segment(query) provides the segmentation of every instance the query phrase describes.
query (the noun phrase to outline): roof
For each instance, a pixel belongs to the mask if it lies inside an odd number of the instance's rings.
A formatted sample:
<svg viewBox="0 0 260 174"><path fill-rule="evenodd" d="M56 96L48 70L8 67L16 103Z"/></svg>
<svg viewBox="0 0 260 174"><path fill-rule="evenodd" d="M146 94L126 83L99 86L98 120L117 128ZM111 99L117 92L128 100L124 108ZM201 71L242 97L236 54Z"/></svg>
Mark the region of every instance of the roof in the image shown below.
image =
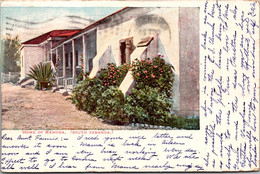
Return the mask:
<svg viewBox="0 0 260 174"><path fill-rule="evenodd" d="M77 33L83 29L78 29L76 30L54 30L39 36L30 40L24 42L21 44L31 44L29 45L35 44L39 44L43 42L51 37L62 37L60 38L66 37L64 38L74 35L76 33Z"/></svg>
<svg viewBox="0 0 260 174"><path fill-rule="evenodd" d="M97 25L98 24L102 23L104 21L110 17L123 11L127 9L129 9L129 7L125 7L121 9L101 19L97 21L86 27L80 31L74 34L69 37L62 40L56 44L55 44L51 47L54 48L66 41L76 36L81 34L82 33L83 33L89 29Z"/></svg>

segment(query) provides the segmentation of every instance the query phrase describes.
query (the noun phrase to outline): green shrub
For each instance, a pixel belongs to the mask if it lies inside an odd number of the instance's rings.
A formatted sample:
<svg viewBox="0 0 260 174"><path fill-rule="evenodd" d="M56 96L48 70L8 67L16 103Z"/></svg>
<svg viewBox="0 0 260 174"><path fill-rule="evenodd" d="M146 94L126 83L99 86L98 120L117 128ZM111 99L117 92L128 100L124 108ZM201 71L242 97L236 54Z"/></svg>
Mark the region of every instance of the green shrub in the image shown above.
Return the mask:
<svg viewBox="0 0 260 174"><path fill-rule="evenodd" d="M29 78L33 79L37 81L36 88L37 89L41 89L46 88L51 86L51 79L53 74L53 70L51 66L51 63L44 63L40 62L39 64L35 65L32 67L30 67L30 70L28 74L27 74Z"/></svg>
<svg viewBox="0 0 260 174"><path fill-rule="evenodd" d="M82 81L84 77L87 78L88 78L88 77L90 73L91 72L85 72L84 74L82 70L79 75L77 77L76 83L78 83Z"/></svg>
<svg viewBox="0 0 260 174"><path fill-rule="evenodd" d="M150 61L149 57L147 60L142 60L140 61L136 59L132 64L132 68L133 76L136 81L136 88L141 89L147 86L155 88L160 88L159 92L165 92L169 98L170 97L172 96L172 89L174 81L174 75L173 71L174 67L171 65L164 62L166 61L159 56Z"/></svg>
<svg viewBox="0 0 260 174"><path fill-rule="evenodd" d="M86 79L80 82L74 89L71 97L73 101L78 108L88 112L88 113L92 113L95 112L97 105L97 101L101 96L102 94L107 88L103 86L103 84L101 80L97 78L92 79L86 78Z"/></svg>
<svg viewBox="0 0 260 174"><path fill-rule="evenodd" d="M124 123L129 121L125 114L124 113L123 107L124 105L124 97L122 93L117 87L111 86L103 92L101 97L97 100L97 103L96 114L103 118L107 120L120 121L118 122Z"/></svg>
<svg viewBox="0 0 260 174"><path fill-rule="evenodd" d="M160 124L166 121L170 116L170 110L172 106L172 100L168 97L167 96L165 92L161 92L159 88L154 88L147 86L146 85L143 89L139 89L135 88L132 89L132 93L128 96L126 98L126 102L124 106L125 113L127 114L130 119L131 122L145 123L150 124Z"/></svg>
<svg viewBox="0 0 260 174"><path fill-rule="evenodd" d="M118 67L113 63L109 63L106 69L102 69L100 72L99 71L98 78L100 78L105 86L119 86L123 80L126 74L130 68L130 65L125 64Z"/></svg>
<svg viewBox="0 0 260 174"><path fill-rule="evenodd" d="M195 130L199 130L200 128L199 121L199 117L193 117L195 116L191 117L179 116L173 116L173 115L167 120L168 121L162 124L162 125L166 126L175 127L180 129Z"/></svg>

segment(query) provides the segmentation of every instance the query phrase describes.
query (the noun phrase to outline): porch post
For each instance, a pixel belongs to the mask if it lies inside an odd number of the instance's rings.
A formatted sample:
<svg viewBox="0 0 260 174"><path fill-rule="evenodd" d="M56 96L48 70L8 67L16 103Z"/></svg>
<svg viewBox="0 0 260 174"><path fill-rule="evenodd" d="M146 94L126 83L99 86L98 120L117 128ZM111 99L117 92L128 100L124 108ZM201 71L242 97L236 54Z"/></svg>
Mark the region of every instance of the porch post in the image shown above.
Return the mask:
<svg viewBox="0 0 260 174"><path fill-rule="evenodd" d="M51 55L50 56L52 57L50 57L52 64L53 62L53 56L52 45L52 41L50 41L50 51Z"/></svg>
<svg viewBox="0 0 260 174"><path fill-rule="evenodd" d="M63 46L63 78L66 78L66 62L65 49L65 43Z"/></svg>
<svg viewBox="0 0 260 174"><path fill-rule="evenodd" d="M56 68L56 64L59 63L58 58L59 57L58 52L58 47L55 49L56 53L56 61L54 65ZM61 75L60 74L59 67L56 69L56 73L57 77Z"/></svg>
<svg viewBox="0 0 260 174"><path fill-rule="evenodd" d="M75 48L75 39L73 39L72 42L72 56L73 60L72 65L72 76L74 80L76 77L76 63Z"/></svg>
<svg viewBox="0 0 260 174"><path fill-rule="evenodd" d="M58 54L58 46L56 49L56 60L55 64L58 63L59 63L58 60L59 55Z"/></svg>
<svg viewBox="0 0 260 174"><path fill-rule="evenodd" d="M83 72L85 73L87 71L86 60L86 41L85 40L86 38L85 33L82 38L83 48ZM83 79L85 77L84 75Z"/></svg>

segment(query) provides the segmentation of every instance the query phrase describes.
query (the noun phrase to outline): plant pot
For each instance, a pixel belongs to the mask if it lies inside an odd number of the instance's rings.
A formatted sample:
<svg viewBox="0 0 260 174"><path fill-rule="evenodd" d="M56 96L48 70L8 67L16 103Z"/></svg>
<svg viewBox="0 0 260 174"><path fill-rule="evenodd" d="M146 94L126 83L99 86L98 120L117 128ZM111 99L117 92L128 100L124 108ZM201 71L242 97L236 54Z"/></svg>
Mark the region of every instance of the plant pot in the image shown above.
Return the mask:
<svg viewBox="0 0 260 174"><path fill-rule="evenodd" d="M41 83L40 81L40 88L41 90L45 88L48 88L48 83L50 82L46 81L42 81Z"/></svg>

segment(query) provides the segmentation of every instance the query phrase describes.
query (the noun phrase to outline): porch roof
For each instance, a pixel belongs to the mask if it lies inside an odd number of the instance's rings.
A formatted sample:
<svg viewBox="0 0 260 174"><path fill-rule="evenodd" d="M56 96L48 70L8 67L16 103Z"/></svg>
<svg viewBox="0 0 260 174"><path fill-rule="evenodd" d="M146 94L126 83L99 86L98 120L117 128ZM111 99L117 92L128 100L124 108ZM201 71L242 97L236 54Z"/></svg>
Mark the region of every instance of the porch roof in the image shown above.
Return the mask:
<svg viewBox="0 0 260 174"><path fill-rule="evenodd" d="M65 30L53 30L49 32L44 34L37 37L24 42L22 44L26 45L30 45L39 44L52 37L66 38L76 33L77 33L83 29L71 30L67 29Z"/></svg>
<svg viewBox="0 0 260 174"><path fill-rule="evenodd" d="M116 14L117 14L127 9L129 9L129 7L125 7L121 9L101 19L95 22L84 28L80 31L74 34L69 37L68 37L53 45L52 48L53 49L57 47L62 45L65 42L71 39L76 37L81 34L96 26L104 21L109 18Z"/></svg>

